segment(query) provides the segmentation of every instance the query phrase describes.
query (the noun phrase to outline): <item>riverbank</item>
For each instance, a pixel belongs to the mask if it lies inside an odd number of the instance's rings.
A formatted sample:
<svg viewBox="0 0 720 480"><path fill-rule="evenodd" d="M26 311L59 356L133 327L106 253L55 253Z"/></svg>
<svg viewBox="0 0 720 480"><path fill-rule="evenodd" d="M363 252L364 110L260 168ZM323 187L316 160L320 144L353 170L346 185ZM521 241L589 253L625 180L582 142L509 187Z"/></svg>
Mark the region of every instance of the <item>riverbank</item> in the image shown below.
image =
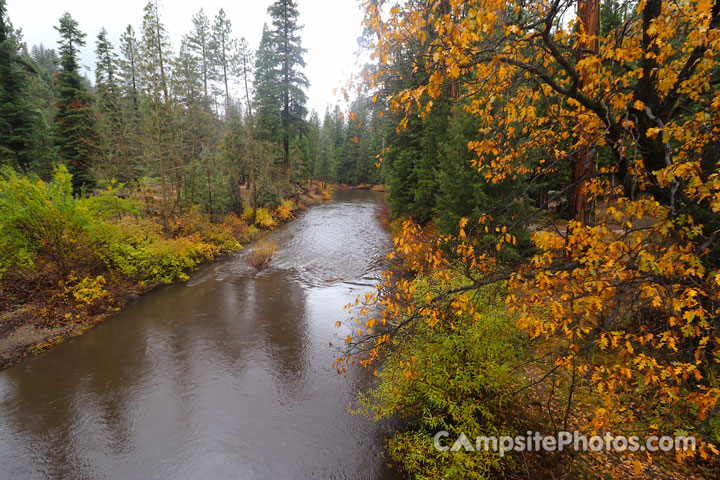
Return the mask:
<svg viewBox="0 0 720 480"><path fill-rule="evenodd" d="M293 200L284 200L274 209L261 208L255 213L248 206L240 216L231 214L212 219L194 206L164 220L150 209L137 209L133 199L124 199L111 189L88 199L50 198L51 191L70 179L62 176L35 191L19 177L2 185L5 191L14 186L30 199L22 197L30 210L39 210L33 203L51 205L50 211L33 213L33 217L44 236L32 240L39 244L28 261L15 260L4 266L0 280L0 369L16 364L29 356L38 355L74 336L82 334L142 295L163 285L187 280L188 274L207 262L238 251L280 225L292 220L296 212L328 200L336 186L322 188L315 181L301 187ZM65 240L71 234L75 235L64 245L59 245L59 239ZM48 238L51 229L56 230L55 238ZM95 208L99 204L107 208Z"/></svg>

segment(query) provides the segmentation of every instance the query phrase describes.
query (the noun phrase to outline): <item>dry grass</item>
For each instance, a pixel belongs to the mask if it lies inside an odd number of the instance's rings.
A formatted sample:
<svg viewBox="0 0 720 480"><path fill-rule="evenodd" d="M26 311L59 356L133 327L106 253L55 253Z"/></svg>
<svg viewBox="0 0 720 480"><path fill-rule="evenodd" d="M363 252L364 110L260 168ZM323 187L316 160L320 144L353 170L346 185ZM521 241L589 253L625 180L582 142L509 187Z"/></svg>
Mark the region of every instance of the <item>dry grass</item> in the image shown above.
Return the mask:
<svg viewBox="0 0 720 480"><path fill-rule="evenodd" d="M277 243L264 239L262 239L257 242L247 254L245 258L248 264L259 271L268 267L275 255L277 247Z"/></svg>

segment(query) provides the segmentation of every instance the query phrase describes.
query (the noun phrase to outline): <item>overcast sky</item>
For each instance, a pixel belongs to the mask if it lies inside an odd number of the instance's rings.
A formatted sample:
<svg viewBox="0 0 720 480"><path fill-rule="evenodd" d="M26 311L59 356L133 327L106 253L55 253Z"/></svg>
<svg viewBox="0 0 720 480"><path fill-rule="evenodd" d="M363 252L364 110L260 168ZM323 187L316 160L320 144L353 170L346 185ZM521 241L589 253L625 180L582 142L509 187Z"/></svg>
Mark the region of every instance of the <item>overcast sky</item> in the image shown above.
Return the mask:
<svg viewBox="0 0 720 480"><path fill-rule="evenodd" d="M350 74L355 72L355 53L358 49L357 40L362 31L361 22L362 16L358 0L298 0L301 24L305 27L302 33L302 44L308 51L305 57L307 66L305 72L311 84L308 94L308 107L322 114L326 104L339 101L333 94L333 89L344 85ZM87 34L87 46L83 49L81 60L85 66L92 67L95 61L94 54L96 36L102 27L106 28L116 48L121 34L130 23L139 32L146 0L120 0L110 1L86 0L7 0L8 17L16 28L21 28L28 47L41 43L50 48L57 48L58 35L54 27L63 13L67 11L78 21L80 29ZM232 24L234 33L238 37L245 37L253 50L257 48L261 36L263 24L269 21L266 10L273 0L205 0L201 1L159 0L161 17L170 35L174 51L178 50L182 36L191 31L191 17L202 8L211 20L220 8L224 9Z"/></svg>

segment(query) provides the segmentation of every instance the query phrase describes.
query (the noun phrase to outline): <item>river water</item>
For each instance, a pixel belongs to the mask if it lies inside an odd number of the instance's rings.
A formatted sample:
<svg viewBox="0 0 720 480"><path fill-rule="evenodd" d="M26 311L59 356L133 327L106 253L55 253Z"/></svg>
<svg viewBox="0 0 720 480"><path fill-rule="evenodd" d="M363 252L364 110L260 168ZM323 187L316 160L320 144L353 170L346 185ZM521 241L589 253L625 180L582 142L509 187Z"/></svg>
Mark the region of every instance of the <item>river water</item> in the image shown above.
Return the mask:
<svg viewBox="0 0 720 480"><path fill-rule="evenodd" d="M270 268L258 274L247 265L241 253L202 268L186 283L154 291L82 336L71 339L46 353L0 372L0 478L257 479L364 479L383 480L396 478L381 455L388 427L348 413L346 408L371 381L367 372L353 372L345 379L330 368L336 351L327 344L337 342L335 322L346 318L342 306L369 289L380 272L390 242L373 214L382 197L371 192L340 191L330 203L313 207L270 235L278 242L278 253Z"/></svg>

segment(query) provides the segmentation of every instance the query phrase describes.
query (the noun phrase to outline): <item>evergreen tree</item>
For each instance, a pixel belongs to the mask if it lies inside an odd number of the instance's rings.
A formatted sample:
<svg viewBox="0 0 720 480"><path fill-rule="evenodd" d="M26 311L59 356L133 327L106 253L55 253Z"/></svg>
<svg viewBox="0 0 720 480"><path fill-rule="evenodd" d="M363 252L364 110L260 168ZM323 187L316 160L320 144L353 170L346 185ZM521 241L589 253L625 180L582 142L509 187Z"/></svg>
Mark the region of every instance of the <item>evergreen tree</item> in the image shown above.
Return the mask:
<svg viewBox="0 0 720 480"><path fill-rule="evenodd" d="M161 23L157 0L150 0L145 7L141 34L142 38L139 50L141 56L140 71L143 78L144 87L150 87L157 90L159 100L166 105L170 104L169 89L169 84L167 76L167 68L169 61L170 43L165 26Z"/></svg>
<svg viewBox="0 0 720 480"><path fill-rule="evenodd" d="M626 19L628 8L628 4L625 2L621 2L618 0L603 0L600 5L600 34L604 36L620 26Z"/></svg>
<svg viewBox="0 0 720 480"><path fill-rule="evenodd" d="M42 44L32 47L28 62L32 64L37 74L27 74L28 84L27 97L33 116L33 147L31 163L31 170L44 178L50 176L52 172L52 166L59 161L57 149L54 142L53 127L53 120L57 113L57 93L54 84L54 80L59 68L59 60L55 50L46 48Z"/></svg>
<svg viewBox="0 0 720 480"><path fill-rule="evenodd" d="M55 101L57 100L54 85L54 79L59 69L59 59L55 50L46 48L42 44L32 47L31 52L30 59L35 68L37 75L30 75L30 89L32 90L29 95L34 106L41 111L46 122L49 123L56 113Z"/></svg>
<svg viewBox="0 0 720 480"><path fill-rule="evenodd" d="M146 168L149 172L159 174L161 186L163 227L167 233L169 229L168 218L170 210L169 199L170 192L168 185L167 176L172 170L168 168L168 159L174 163L175 197L175 205L181 205L183 178L183 171L179 156L176 151L171 100L169 93L169 85L167 74L170 46L166 30L161 21L156 1L151 1L145 6L139 45L139 70L143 93L140 112L142 119L143 140L145 145L144 158L147 164Z"/></svg>
<svg viewBox="0 0 720 480"><path fill-rule="evenodd" d="M96 81L95 85L97 94L103 107L109 111L116 111L118 106L118 88L117 81L118 57L114 50L113 46L107 37L107 32L105 28L102 28L96 40L96 48L95 52L97 61L95 71Z"/></svg>
<svg viewBox="0 0 720 480"><path fill-rule="evenodd" d="M237 69L236 74L240 77L244 91L245 103L248 115L252 115L251 99L249 84L249 80L253 74L253 61L252 54L249 50L247 42L245 38L240 38L237 45Z"/></svg>
<svg viewBox="0 0 720 480"><path fill-rule="evenodd" d="M225 115L227 120L231 109L231 100L229 87L231 75L239 70L240 66L240 61L238 53L238 45L237 40L232 38L232 26L223 9L220 9L216 16L212 31L212 35L213 53L215 57L214 62L216 69L218 78L224 87L225 105Z"/></svg>
<svg viewBox="0 0 720 480"><path fill-rule="evenodd" d="M180 51L173 64L173 95L185 108L174 108L174 115L182 164L188 171L184 178L183 186L187 198L193 203L200 203L212 216L217 211L218 201L228 197L218 198L216 192L224 190L218 184L227 183L227 179L219 169L214 154L216 131L215 121L207 105L207 99L204 95L203 73L200 67L200 58L193 53L189 40L185 38L181 45Z"/></svg>
<svg viewBox="0 0 720 480"><path fill-rule="evenodd" d="M139 167L144 153L142 146L140 116L140 92L141 84L139 47L135 32L132 26L128 25L125 31L121 34L119 48L121 53L117 65L117 82L119 108L123 131L123 158L122 172L117 175L125 182L134 181L140 176Z"/></svg>
<svg viewBox="0 0 720 480"><path fill-rule="evenodd" d="M256 105L256 120L258 137L263 140L280 142L282 125L280 113L281 109L280 92L278 86L278 71L276 67L277 63L273 40L269 30L265 24L255 61L255 70L254 85Z"/></svg>
<svg viewBox="0 0 720 480"><path fill-rule="evenodd" d="M6 11L5 0L0 0L0 162L10 164L26 172L29 168L32 156L33 132L33 120L35 116L27 100L28 79L24 67L25 63L18 54L12 28L7 17Z"/></svg>
<svg viewBox="0 0 720 480"><path fill-rule="evenodd" d="M94 182L91 172L93 161L98 156L98 138L96 129L95 112L92 106L93 98L83 78L79 73L78 52L79 48L85 45L85 34L78 29L78 23L66 12L61 18L57 29L61 38L59 45L61 69L58 79L58 96L56 122L56 140L61 158L67 165L70 172L73 176L73 187L76 193L93 188Z"/></svg>
<svg viewBox="0 0 720 480"><path fill-rule="evenodd" d="M197 67L202 80L204 100L209 105L209 83L211 79L212 67L212 35L210 23L202 8L192 19L193 30L187 38L187 48L193 55L197 63Z"/></svg>
<svg viewBox="0 0 720 480"><path fill-rule="evenodd" d="M138 44L134 29L129 25L120 37L120 49L122 57L119 63L119 78L124 98L131 107L135 114L138 109L139 65Z"/></svg>
<svg viewBox="0 0 720 480"><path fill-rule="evenodd" d="M54 74L58 72L59 66L59 59L55 50L46 48L42 43L31 48L31 58L39 77L48 87L52 87Z"/></svg>
<svg viewBox="0 0 720 480"><path fill-rule="evenodd" d="M278 79L278 86L281 104L282 140L284 153L283 158L286 180L290 179L290 141L293 131L302 128L306 112L305 106L306 100L305 90L309 84L301 69L305 67L303 56L306 50L302 48L299 33L303 27L298 24L298 14L297 3L293 0L276 0L269 8L269 13L272 19L273 27L273 40L275 45Z"/></svg>
<svg viewBox="0 0 720 480"><path fill-rule="evenodd" d="M319 151L315 166L315 177L323 182L324 186L335 179L336 171L336 157L335 159L336 149L334 143L334 134L335 130L334 121L329 109L327 109L324 118L322 128L320 134Z"/></svg>
<svg viewBox="0 0 720 480"><path fill-rule="evenodd" d="M118 80L119 58L107 36L107 31L103 28L98 35L96 42L95 88L98 99L98 110L100 114L98 125L103 143L102 153L106 161L102 172L111 178L121 178L125 181L125 175L128 170L126 164L128 160L126 148L125 133L120 87Z"/></svg>
<svg viewBox="0 0 720 480"><path fill-rule="evenodd" d="M317 112L314 109L310 114L307 126L307 132L308 148L307 157L305 164L308 175L311 177L315 175L315 165L319 156L320 146L321 126L322 126L320 118Z"/></svg>
<svg viewBox="0 0 720 480"><path fill-rule="evenodd" d="M173 77L174 97L181 102L189 109L194 107L203 103L204 95L204 80L201 66L200 59L194 55L189 37L184 37L181 43L180 51L174 61L173 68Z"/></svg>

